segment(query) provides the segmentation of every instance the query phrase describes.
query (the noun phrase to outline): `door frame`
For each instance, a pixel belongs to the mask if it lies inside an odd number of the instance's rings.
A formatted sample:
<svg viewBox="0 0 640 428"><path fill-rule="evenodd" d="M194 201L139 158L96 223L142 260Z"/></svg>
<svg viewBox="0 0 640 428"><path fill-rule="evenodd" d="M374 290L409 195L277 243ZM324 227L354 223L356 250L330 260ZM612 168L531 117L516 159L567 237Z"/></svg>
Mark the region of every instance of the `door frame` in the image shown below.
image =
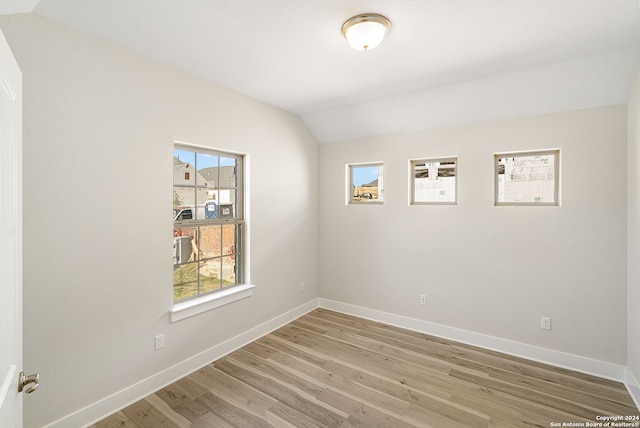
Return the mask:
<svg viewBox="0 0 640 428"><path fill-rule="evenodd" d="M7 357L0 360L8 362L8 367L0 367L0 425L23 427L23 394L18 392L19 376L23 366L22 331L22 228L22 75L4 35L0 29L0 90L7 95L11 106L8 116L14 118L13 126L5 126L0 132L9 132L5 135L0 134L0 235L2 239L0 250L0 269L5 288L0 290L3 296L9 296L2 310L9 314L2 322L6 324L2 336L1 351Z"/></svg>

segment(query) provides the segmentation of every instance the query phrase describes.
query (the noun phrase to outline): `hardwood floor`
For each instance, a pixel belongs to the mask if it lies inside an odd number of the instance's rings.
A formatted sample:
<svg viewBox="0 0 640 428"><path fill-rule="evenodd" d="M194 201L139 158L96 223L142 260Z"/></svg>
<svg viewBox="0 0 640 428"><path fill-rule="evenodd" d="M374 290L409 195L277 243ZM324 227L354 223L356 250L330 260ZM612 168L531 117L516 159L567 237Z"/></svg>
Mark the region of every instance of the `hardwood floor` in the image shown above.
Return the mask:
<svg viewBox="0 0 640 428"><path fill-rule="evenodd" d="M623 384L510 356L322 309L317 309L295 321L206 366L150 396L95 424L94 428L115 427L182 427L186 428L271 427L401 428L406 427L552 427L571 422L599 423L599 416L640 416Z"/></svg>

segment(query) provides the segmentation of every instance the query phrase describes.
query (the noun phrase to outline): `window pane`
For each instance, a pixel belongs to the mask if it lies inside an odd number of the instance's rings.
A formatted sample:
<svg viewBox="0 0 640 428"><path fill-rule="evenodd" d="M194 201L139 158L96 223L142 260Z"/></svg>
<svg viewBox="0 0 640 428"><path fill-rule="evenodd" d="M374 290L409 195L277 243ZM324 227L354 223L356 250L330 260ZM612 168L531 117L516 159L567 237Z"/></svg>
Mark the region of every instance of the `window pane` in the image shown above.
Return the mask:
<svg viewBox="0 0 640 428"><path fill-rule="evenodd" d="M174 266L174 300L176 301L195 296L198 294L198 262L194 262L183 265Z"/></svg>
<svg viewBox="0 0 640 428"><path fill-rule="evenodd" d="M215 201L216 195L216 190L212 188L198 187L195 189L196 195L196 201L195 206L197 207L195 211L197 220L209 219L213 219L217 218L217 211L216 207L217 205Z"/></svg>
<svg viewBox="0 0 640 428"><path fill-rule="evenodd" d="M212 154L202 153L197 153L196 162L198 172L195 185L203 187L216 187L217 185L218 156Z"/></svg>
<svg viewBox="0 0 640 428"><path fill-rule="evenodd" d="M237 244L236 231L238 225L233 224L229 225L222 225L222 255L232 255L236 253Z"/></svg>
<svg viewBox="0 0 640 428"><path fill-rule="evenodd" d="M207 198L203 204L203 218L208 220L219 219L219 213L218 204L215 199L215 191L211 190L212 189L207 189ZM213 193L213 195L210 194Z"/></svg>
<svg viewBox="0 0 640 428"><path fill-rule="evenodd" d="M187 263L188 262L196 260L193 250L193 244L196 238L196 228L179 228L174 230L173 247L174 251L173 254L174 266Z"/></svg>
<svg viewBox="0 0 640 428"><path fill-rule="evenodd" d="M412 162L413 168L413 203L456 203L456 161L454 157L448 159L428 159Z"/></svg>
<svg viewBox="0 0 640 428"><path fill-rule="evenodd" d="M191 151L179 149L174 149L173 155L174 157L174 172L177 166L179 169L181 165L190 165L190 169L194 168L195 162L195 152Z"/></svg>
<svg viewBox="0 0 640 428"><path fill-rule="evenodd" d="M497 187L496 202L508 204L548 204L557 205L557 197L558 179L556 175L558 170L557 160L559 151L545 151L547 152L519 154L519 153L496 155L496 165Z"/></svg>
<svg viewBox="0 0 640 428"><path fill-rule="evenodd" d="M221 272L220 258L215 258L202 261L200 269L200 293L204 293L212 291L221 288L220 272Z"/></svg>
<svg viewBox="0 0 640 428"><path fill-rule="evenodd" d="M236 283L236 256L226 256L222 258L222 286L235 285Z"/></svg>
<svg viewBox="0 0 640 428"><path fill-rule="evenodd" d="M189 208L193 206L195 202L195 197L194 188L188 187L174 186L173 191L173 198L174 218L176 218L180 213L175 210L179 210ZM189 212L181 215L175 220L182 219L186 219L185 215L186 216L193 213L190 210Z"/></svg>
<svg viewBox="0 0 640 428"><path fill-rule="evenodd" d="M200 258L207 258L205 259L221 256L222 252L222 239L221 234L222 226L218 225L212 226L204 226L199 228L200 232L200 236L198 248Z"/></svg>
<svg viewBox="0 0 640 428"><path fill-rule="evenodd" d="M219 206L219 218L223 219L228 218L235 218L236 208L233 203L227 203L221 202Z"/></svg>
<svg viewBox="0 0 640 428"><path fill-rule="evenodd" d="M220 157L220 175L219 188L230 189L236 188L236 159L229 157Z"/></svg>
<svg viewBox="0 0 640 428"><path fill-rule="evenodd" d="M351 202L383 202L383 169L382 165L364 165L362 166L351 166L351 177L352 193Z"/></svg>

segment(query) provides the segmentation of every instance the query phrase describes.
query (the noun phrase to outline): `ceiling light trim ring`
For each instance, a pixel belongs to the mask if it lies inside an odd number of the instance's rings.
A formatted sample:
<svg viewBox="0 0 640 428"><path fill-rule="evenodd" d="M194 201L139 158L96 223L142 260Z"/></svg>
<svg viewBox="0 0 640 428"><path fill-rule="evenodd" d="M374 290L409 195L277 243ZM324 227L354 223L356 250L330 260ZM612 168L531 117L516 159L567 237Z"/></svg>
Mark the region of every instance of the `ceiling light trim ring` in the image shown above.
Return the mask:
<svg viewBox="0 0 640 428"><path fill-rule="evenodd" d="M342 34L350 43L355 49L364 50L369 50L369 47L365 45L362 48L354 46L348 36L349 30L355 27L359 24L366 23L373 23L381 25L384 29L384 33L374 46L370 47L372 49L379 45L380 42L387 36L391 29L391 23L389 19L382 15L373 13L364 13L352 17L345 21L342 27Z"/></svg>
<svg viewBox="0 0 640 428"><path fill-rule="evenodd" d="M365 13L354 16L350 18L343 24L342 29L342 33L346 39L346 34L349 28L359 23L364 22L375 22L383 25L386 29L387 33L391 30L391 23L388 18L382 15L378 14L369 13Z"/></svg>

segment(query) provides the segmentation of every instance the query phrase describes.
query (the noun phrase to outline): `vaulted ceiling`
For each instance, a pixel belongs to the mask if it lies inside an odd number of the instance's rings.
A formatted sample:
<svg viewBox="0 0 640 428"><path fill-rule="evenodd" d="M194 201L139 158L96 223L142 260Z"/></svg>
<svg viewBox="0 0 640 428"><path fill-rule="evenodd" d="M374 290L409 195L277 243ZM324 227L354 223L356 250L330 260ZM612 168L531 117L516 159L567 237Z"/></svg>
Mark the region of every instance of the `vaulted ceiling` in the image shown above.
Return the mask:
<svg viewBox="0 0 640 428"><path fill-rule="evenodd" d="M625 102L630 83L640 64L640 6L637 0L218 0L4 0L0 13L34 13L115 44L243 94L302 116L320 143L515 115ZM346 19L363 11L384 14L392 23L392 31L379 48L368 52L354 51L343 39L340 29Z"/></svg>

